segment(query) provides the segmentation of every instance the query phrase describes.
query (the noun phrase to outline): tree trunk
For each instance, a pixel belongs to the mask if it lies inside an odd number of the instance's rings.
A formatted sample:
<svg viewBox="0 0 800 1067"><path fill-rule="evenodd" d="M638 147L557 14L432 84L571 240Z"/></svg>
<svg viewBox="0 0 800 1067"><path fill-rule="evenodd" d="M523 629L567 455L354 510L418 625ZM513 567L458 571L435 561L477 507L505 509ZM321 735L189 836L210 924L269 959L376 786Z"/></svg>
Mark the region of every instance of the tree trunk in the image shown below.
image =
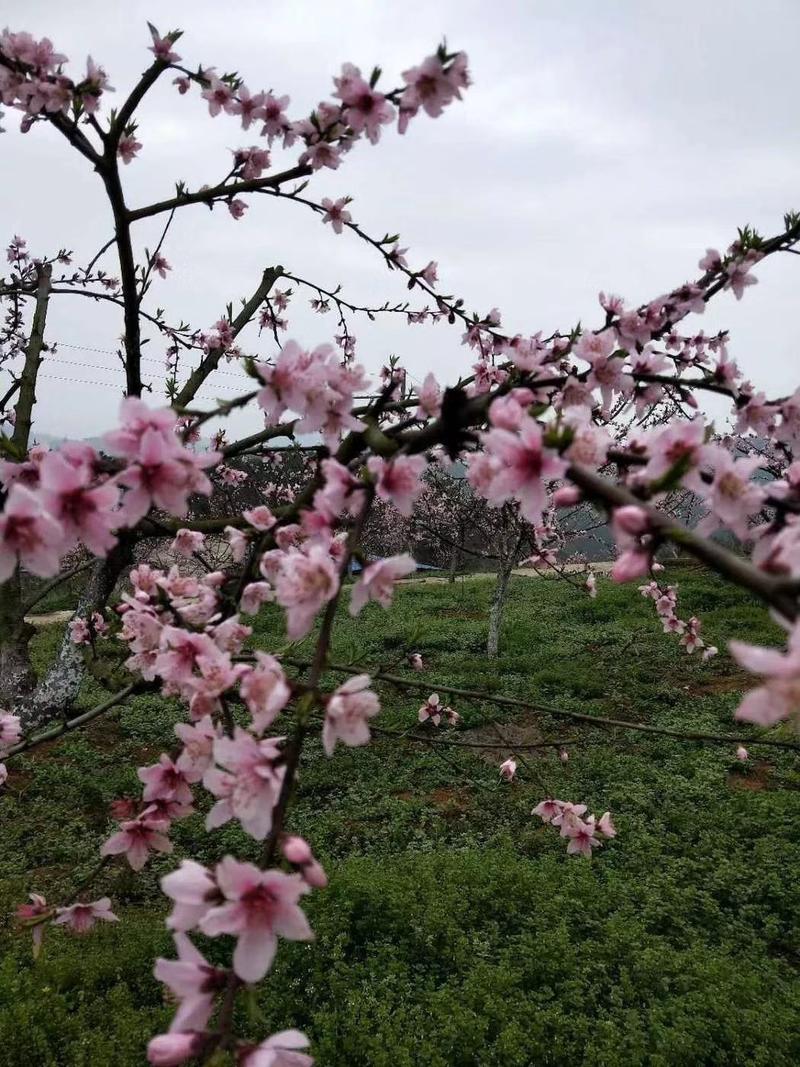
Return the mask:
<svg viewBox="0 0 800 1067"><path fill-rule="evenodd" d="M455 581L457 571L460 558L460 553L458 547L454 545L451 551L451 554L448 573L448 583L453 584Z"/></svg>
<svg viewBox="0 0 800 1067"><path fill-rule="evenodd" d="M498 656L500 630L508 591L508 585L512 569L511 565L501 563L500 568L497 573L495 588L493 593L489 617L489 627L487 641L487 656L492 659Z"/></svg>
<svg viewBox="0 0 800 1067"><path fill-rule="evenodd" d="M85 675L85 663L81 649L71 641L70 632L66 628L57 658L37 687L22 717L25 731L47 724L55 719L64 717L75 702ZM123 538L105 560L99 560L93 569L87 586L79 601L75 615L86 616L104 607L122 571L132 562L133 554L131 544Z"/></svg>
<svg viewBox="0 0 800 1067"><path fill-rule="evenodd" d="M34 628L25 622L22 612L21 582L19 572L15 571L8 581L0 585L0 710L15 710L30 701L37 679L29 656L29 642L35 632Z"/></svg>

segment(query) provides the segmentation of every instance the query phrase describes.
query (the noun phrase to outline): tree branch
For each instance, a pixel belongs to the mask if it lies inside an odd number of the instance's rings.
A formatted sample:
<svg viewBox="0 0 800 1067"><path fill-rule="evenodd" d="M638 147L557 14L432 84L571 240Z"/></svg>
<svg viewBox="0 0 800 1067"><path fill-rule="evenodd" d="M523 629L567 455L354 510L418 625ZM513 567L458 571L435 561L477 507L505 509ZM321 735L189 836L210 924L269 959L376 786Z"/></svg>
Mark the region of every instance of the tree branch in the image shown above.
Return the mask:
<svg viewBox="0 0 800 1067"><path fill-rule="evenodd" d="M312 173L311 167L306 165L298 165L281 173L256 179L243 180L226 184L222 182L216 186L200 190L194 193L182 193L175 197L126 212L128 221L133 222L180 207L201 203L211 206L215 200L228 199L239 193L254 192L277 187L286 182L307 176Z"/></svg>
<svg viewBox="0 0 800 1067"><path fill-rule="evenodd" d="M258 287L231 323L232 334L234 339L250 321L276 281L281 277L284 269L280 266L265 269ZM173 406L184 407L192 401L201 385L217 367L225 349L219 348L210 350L190 376L175 398Z"/></svg>
<svg viewBox="0 0 800 1067"><path fill-rule="evenodd" d="M15 407L16 419L12 439L12 443L22 457L27 453L34 405L36 401L36 383L44 346L44 333L51 287L52 266L45 263L38 271L38 280L35 309L30 337L26 352L24 366L19 381L19 396Z"/></svg>

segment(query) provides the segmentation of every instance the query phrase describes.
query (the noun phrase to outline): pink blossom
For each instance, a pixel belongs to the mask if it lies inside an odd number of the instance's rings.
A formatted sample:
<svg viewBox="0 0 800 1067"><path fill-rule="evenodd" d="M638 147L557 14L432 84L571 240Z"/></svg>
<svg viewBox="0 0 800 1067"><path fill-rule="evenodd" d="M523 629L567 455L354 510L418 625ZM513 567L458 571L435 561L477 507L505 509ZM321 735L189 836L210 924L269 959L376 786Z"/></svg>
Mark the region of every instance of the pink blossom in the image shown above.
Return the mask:
<svg viewBox="0 0 800 1067"><path fill-rule="evenodd" d="M122 160L123 164L127 165L134 159L142 147L142 144L132 135L120 137L117 148L117 154Z"/></svg>
<svg viewBox="0 0 800 1067"><path fill-rule="evenodd" d="M166 985L180 1003L170 1027L170 1033L204 1030L213 1011L215 995L226 986L227 972L208 963L186 934L180 932L173 935L178 955L178 960L157 959L154 970L155 978Z"/></svg>
<svg viewBox="0 0 800 1067"><path fill-rule="evenodd" d="M258 505L255 508L243 511L243 517L251 526L260 531L268 531L274 526L277 520L270 510L266 505Z"/></svg>
<svg viewBox="0 0 800 1067"><path fill-rule="evenodd" d="M688 421L676 421L654 434L649 447L650 459L643 472L643 478L655 481L672 472L682 476L682 483L697 492L702 482L697 474L689 478L687 474L698 468L702 458L706 430L702 416Z"/></svg>
<svg viewBox="0 0 800 1067"><path fill-rule="evenodd" d="M300 157L300 163L309 165L315 171L325 167L337 170L341 162L340 150L336 146L324 141L319 141L310 146Z"/></svg>
<svg viewBox="0 0 800 1067"><path fill-rule="evenodd" d="M191 805L193 798L190 783L200 780L201 775L194 767L179 767L166 753L162 753L157 764L138 768L137 775L144 784L143 799L146 803L157 800L175 801L182 805Z"/></svg>
<svg viewBox="0 0 800 1067"><path fill-rule="evenodd" d="M273 599L273 591L271 586L266 582L255 582L247 584L242 594L239 605L241 612L248 615L256 615L263 604Z"/></svg>
<svg viewBox="0 0 800 1067"><path fill-rule="evenodd" d="M31 903L18 905L16 909L16 917L22 925L30 926L32 933L34 959L38 957L45 933L45 920L51 917L54 909L47 902L44 896L32 892L29 896Z"/></svg>
<svg viewBox="0 0 800 1067"><path fill-rule="evenodd" d="M714 473L710 485L702 484L701 491L712 511L712 515L703 520L703 527L707 533L722 523L741 538L748 537L749 519L763 504L764 490L751 480L752 473L763 466L763 458L757 455L736 459L725 449L715 445L708 445L704 451L704 458L713 465Z"/></svg>
<svg viewBox="0 0 800 1067"><path fill-rule="evenodd" d="M240 115L242 128L247 130L255 119L263 118L266 95L263 91L252 95L246 85L240 85L238 89L238 97L231 106L231 114ZM243 177L249 177L246 173Z"/></svg>
<svg viewBox="0 0 800 1067"><path fill-rule="evenodd" d="M711 248L707 248L705 254L700 260L698 264L700 270L704 272L715 272L719 270L722 264L722 258L718 250Z"/></svg>
<svg viewBox="0 0 800 1067"><path fill-rule="evenodd" d="M504 780L509 782L513 780L516 774L517 768L517 763L514 759L510 757L503 762L500 766L500 775Z"/></svg>
<svg viewBox="0 0 800 1067"><path fill-rule="evenodd" d="M46 511L40 496L20 484L13 484L8 494L4 509L0 516L0 582L8 580L18 563L39 577L50 577L58 572L60 556L69 546L69 540L61 524Z"/></svg>
<svg viewBox="0 0 800 1067"><path fill-rule="evenodd" d="M420 273L418 274L429 287L435 287L438 280L438 264L434 261L430 261Z"/></svg>
<svg viewBox="0 0 800 1067"><path fill-rule="evenodd" d="M592 849L600 846L602 842L597 838L594 816L589 816L586 822L578 817L569 823L567 835L570 839L567 848L567 854L580 854L590 858L592 854Z"/></svg>
<svg viewBox="0 0 800 1067"><path fill-rule="evenodd" d="M423 723L429 721L436 727L440 724L443 710L441 703L441 699L438 693L432 693L427 699L418 712L418 722Z"/></svg>
<svg viewBox="0 0 800 1067"><path fill-rule="evenodd" d="M209 114L213 117L217 116L223 110L228 113L232 113L234 104L234 94L232 89L215 75L211 74L208 88L201 93L202 98L208 102Z"/></svg>
<svg viewBox="0 0 800 1067"><path fill-rule="evenodd" d="M394 590L394 585L397 580L415 572L417 564L408 553L379 561L366 567L353 589L350 604L350 614L356 616L369 601L375 601L384 608L391 606Z"/></svg>
<svg viewBox="0 0 800 1067"><path fill-rule="evenodd" d="M299 898L310 890L298 875L289 875L273 870L263 871L251 864L226 857L216 867L216 880L224 900L220 905L211 908L200 921L200 929L209 936L215 937L221 934L234 934L238 939L233 958L233 968L238 977L249 983L260 981L271 966L277 947L278 935L291 940L311 940L313 935L304 914L298 906Z"/></svg>
<svg viewBox="0 0 800 1067"><path fill-rule="evenodd" d="M350 201L350 197L344 197L333 201L328 198L323 198L321 204L325 211L323 218L323 223L330 223L335 233L342 234L344 224L352 222L352 215L346 210L346 206Z"/></svg>
<svg viewBox="0 0 800 1067"><path fill-rule="evenodd" d="M576 506L582 499L582 494L581 490L574 486L563 486L556 490L552 495L552 503L556 508Z"/></svg>
<svg viewBox="0 0 800 1067"><path fill-rule="evenodd" d="M624 582L646 575L649 570L653 547L650 532L650 519L643 509L633 504L613 509L612 526L620 553L612 568L611 577L615 582Z"/></svg>
<svg viewBox="0 0 800 1067"><path fill-rule="evenodd" d="M165 258L160 254L155 254L152 260L152 268L159 274L161 278L166 278L167 272L172 270L171 266Z"/></svg>
<svg viewBox="0 0 800 1067"><path fill-rule="evenodd" d="M289 147L294 140L294 135L291 131L291 125L285 113L290 101L289 96L276 97L270 93L265 95L262 107L262 117L265 121L261 133L262 137L267 135L270 145L277 136L283 137L284 147Z"/></svg>
<svg viewBox="0 0 800 1067"><path fill-rule="evenodd" d="M183 557L188 558L201 549L205 541L205 536L201 532L183 528L178 530L171 546L172 551Z"/></svg>
<svg viewBox="0 0 800 1067"><path fill-rule="evenodd" d="M291 694L285 675L278 661L272 656L260 651L255 651L256 666L245 675L240 685L240 694L251 715L254 729L260 734L267 729L289 701Z"/></svg>
<svg viewBox="0 0 800 1067"><path fill-rule="evenodd" d="M328 883L327 877L322 867L315 858L309 845L302 837L289 835L282 840L281 846L284 857L291 864L299 869L302 876L308 885L314 888L324 888Z"/></svg>
<svg viewBox="0 0 800 1067"><path fill-rule="evenodd" d="M531 814L539 816L545 823L552 823L554 819L559 818L562 812L563 804L560 800L547 798L539 803L533 810Z"/></svg>
<svg viewBox="0 0 800 1067"><path fill-rule="evenodd" d="M282 557L280 569L275 579L275 594L277 602L286 610L287 633L291 641L306 635L311 628L315 617L323 605L332 599L339 587L338 569L329 552L322 544L312 544L301 550L290 550Z"/></svg>
<svg viewBox="0 0 800 1067"><path fill-rule="evenodd" d="M753 262L745 260L731 263L725 269L726 281L724 285L725 289L732 289L737 300L741 300L745 288L757 284L758 279L749 273Z"/></svg>
<svg viewBox="0 0 800 1067"><path fill-rule="evenodd" d="M96 921L117 922L118 918L111 910L111 901L107 896L91 903L76 903L70 906L57 908L57 916L53 921L55 925L67 925L72 932L82 935L92 929Z"/></svg>
<svg viewBox="0 0 800 1067"><path fill-rule="evenodd" d="M168 853L172 851L173 845L162 832L164 825L163 821L151 819L144 814L135 819L120 823L120 830L105 841L100 850L102 855L110 855L125 854L132 870L139 871L147 861L151 850Z"/></svg>
<svg viewBox="0 0 800 1067"><path fill-rule="evenodd" d="M495 427L481 436L486 451L484 460L479 459L480 453L470 460L468 477L474 488L494 506L499 506L513 498L519 501L522 515L532 523L539 524L546 505L545 481L560 478L566 472L566 462L544 445L542 429L531 417L525 416L517 433Z"/></svg>
<svg viewBox="0 0 800 1067"><path fill-rule="evenodd" d="M171 1032L166 1034L158 1035L150 1040L147 1049L147 1061L154 1067L175 1067L200 1054L206 1043L205 1035L201 1033L187 1032Z"/></svg>
<svg viewBox="0 0 800 1067"><path fill-rule="evenodd" d="M161 879L161 890L174 901L174 907L166 922L169 929L184 932L195 928L203 917L213 905L220 902L221 897L215 878L207 868L192 860L183 860L178 868Z"/></svg>
<svg viewBox="0 0 800 1067"><path fill-rule="evenodd" d="M237 726L233 738L221 737L214 740L214 760L220 767L211 767L206 770L203 780L206 787L218 799L209 812L206 821L206 829L213 829L235 817L245 831L257 840L263 840L272 828L272 811L278 799L286 768L278 763L282 752L278 746L279 738L256 739L253 735Z"/></svg>
<svg viewBox="0 0 800 1067"><path fill-rule="evenodd" d="M596 827L596 831L606 838L610 839L617 836L617 832L611 817L610 812L604 812L598 821Z"/></svg>
<svg viewBox="0 0 800 1067"><path fill-rule="evenodd" d="M379 142L381 125L393 122L395 110L382 94L378 92L362 77L359 69L351 64L344 64L340 78L334 79L337 89L336 95L341 99L343 117L356 134L364 132L372 144Z"/></svg>
<svg viewBox="0 0 800 1067"><path fill-rule="evenodd" d="M747 670L762 675L765 683L745 694L735 714L737 720L751 722L766 727L796 715L800 709L800 628L795 627L790 635L786 653L733 640L729 644L731 653L738 663Z"/></svg>
<svg viewBox="0 0 800 1067"><path fill-rule="evenodd" d="M241 219L248 207L246 202L239 198L234 198L228 202L228 210L231 216L236 220Z"/></svg>
<svg viewBox="0 0 800 1067"><path fill-rule="evenodd" d="M419 405L415 413L417 419L424 419L430 417L438 417L441 411L442 391L433 373L428 372L418 393Z"/></svg>
<svg viewBox="0 0 800 1067"><path fill-rule="evenodd" d="M257 1046L245 1052L239 1067L313 1067L313 1058L298 1050L309 1048L309 1042L304 1034L296 1030L286 1030L273 1035Z"/></svg>
<svg viewBox="0 0 800 1067"><path fill-rule="evenodd" d="M15 745L20 741L22 734L20 717L14 714L7 712L0 712L0 755L4 755Z"/></svg>
<svg viewBox="0 0 800 1067"><path fill-rule="evenodd" d="M149 48L157 59L170 64L177 63L182 57L173 51L172 47L175 42L175 35L171 35L159 36L157 30L152 25L148 25L153 43Z"/></svg>
<svg viewBox="0 0 800 1067"><path fill-rule="evenodd" d="M370 681L369 675L361 674L353 677L335 690L327 702L322 737L323 748L328 756L332 756L337 740L350 747L368 744L370 737L368 720L378 714L380 707L377 695L369 689Z"/></svg>
<svg viewBox="0 0 800 1067"><path fill-rule="evenodd" d="M213 744L219 734L210 716L206 716L194 723L177 723L174 728L176 735L183 744L183 749L176 762L176 767L183 772L196 773L201 776L211 763L213 756Z"/></svg>
<svg viewBox="0 0 800 1067"><path fill-rule="evenodd" d="M739 745L736 750L736 759L741 762L746 762L749 758L749 754L747 749L743 746Z"/></svg>
<svg viewBox="0 0 800 1067"><path fill-rule="evenodd" d="M409 664L414 671L422 671L424 668L424 663L423 658L420 653L411 653L409 656Z"/></svg>
<svg viewBox="0 0 800 1067"><path fill-rule="evenodd" d="M266 150L253 146L248 149L239 149L234 152L234 160L236 167L241 167L241 175L244 180L251 180L259 178L264 170L270 166L270 153Z"/></svg>
<svg viewBox="0 0 800 1067"><path fill-rule="evenodd" d="M247 535L233 526L226 526L224 532L230 546L232 559L236 562L242 562L246 556L249 544L249 539Z"/></svg>
<svg viewBox="0 0 800 1067"><path fill-rule="evenodd" d="M45 455L40 466L42 502L50 516L60 522L69 546L80 540L94 555L103 556L117 543L112 532L121 520L115 511L119 497L119 489L111 481L92 488L93 473L90 465L85 462L73 462L62 453L53 451ZM95 458L93 452L90 461Z"/></svg>
<svg viewBox="0 0 800 1067"><path fill-rule="evenodd" d="M410 118L422 107L431 118L440 116L444 107L451 103L457 92L457 88L449 77L438 55L431 55L419 65L403 72L402 77L407 86L402 95L400 102L400 132L404 133Z"/></svg>
<svg viewBox="0 0 800 1067"><path fill-rule="evenodd" d="M399 455L388 462L381 457L373 456L368 460L367 467L376 479L376 492L381 499L391 501L402 515L410 517L414 502L422 491L420 476L426 465L425 457Z"/></svg>

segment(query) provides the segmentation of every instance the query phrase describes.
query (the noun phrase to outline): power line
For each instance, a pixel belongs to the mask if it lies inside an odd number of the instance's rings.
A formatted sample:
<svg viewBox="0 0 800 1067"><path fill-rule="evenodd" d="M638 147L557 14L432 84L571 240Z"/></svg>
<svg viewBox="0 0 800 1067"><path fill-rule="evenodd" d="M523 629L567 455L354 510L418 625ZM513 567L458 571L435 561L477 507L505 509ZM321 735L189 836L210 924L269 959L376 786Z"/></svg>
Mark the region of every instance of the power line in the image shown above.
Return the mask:
<svg viewBox="0 0 800 1067"><path fill-rule="evenodd" d="M77 350L117 356L120 354L116 351L97 348L58 341L53 343L60 347L68 348ZM247 376L222 369L216 368L214 372L216 374L240 379ZM141 356L139 361L151 363L164 367L163 361L147 356ZM76 364L74 365L95 366L87 364Z"/></svg>

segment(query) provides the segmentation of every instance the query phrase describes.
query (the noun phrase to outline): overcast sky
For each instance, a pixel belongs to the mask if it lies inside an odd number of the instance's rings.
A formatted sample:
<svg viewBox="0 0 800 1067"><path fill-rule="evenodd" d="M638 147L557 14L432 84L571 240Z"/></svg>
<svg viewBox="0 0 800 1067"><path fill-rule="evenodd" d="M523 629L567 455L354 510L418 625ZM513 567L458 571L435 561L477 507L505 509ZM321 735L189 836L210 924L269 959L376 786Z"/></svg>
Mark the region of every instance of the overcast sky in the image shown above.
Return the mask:
<svg viewBox="0 0 800 1067"><path fill-rule="evenodd" d="M403 138L388 127L378 147L360 142L337 172L323 171L312 178L312 197L352 195L352 217L374 235L399 232L414 267L437 259L442 292L463 296L470 311L500 306L507 331L525 333L599 322L597 290L613 291L638 304L697 274L697 261L707 246L725 247L745 222L770 235L781 228L784 210L800 207L800 139L798 135L800 4L795 0L638 0L547 2L536 0L389 0L182 2L0 0L0 23L50 37L81 73L87 53L105 67L117 92L107 97L106 107L122 99L150 59L146 20L186 31L178 49L186 63L238 71L252 91L269 88L292 96L291 115L299 118L330 93L341 62L382 66L387 88L446 37L450 47L468 52L474 85L436 122L421 115ZM335 235L305 208L261 197L238 223L222 208L189 207L180 212L164 252L175 270L151 290L171 318L205 328L255 287L263 267L277 264L361 302L406 299L403 279L385 270L375 253L352 234ZM22 234L35 254L66 246L84 263L111 234L109 212L92 169L44 123L20 136L17 115L7 111L1 143L0 237ZM123 375L112 353L121 331L120 317L77 298L63 297L52 307L48 334L63 345L44 373L36 429L53 434L93 435L113 424ZM128 202L134 206L171 195L177 178L193 187L218 181L230 165L229 149L254 143L233 117L210 118L196 90L181 98L165 77L140 111L141 155L123 171ZM796 311L800 263L787 254L757 267L758 282L740 304L724 293L692 328L732 330L731 352L745 372L771 394L795 389L800 333ZM418 380L431 368L441 380L453 379L468 365L458 329L445 326L407 327L394 320L354 323L359 360L373 372L395 351ZM293 303L289 335L308 345L331 339L335 320L310 313L305 295ZM163 344L155 339L145 349L156 396L161 396ZM199 395L207 403L238 390L229 368ZM275 346L249 332L242 346L268 357ZM155 244L150 222L137 227L138 248ZM258 428L256 413L237 417L236 431ZM277 166L293 161L295 150L273 155Z"/></svg>

